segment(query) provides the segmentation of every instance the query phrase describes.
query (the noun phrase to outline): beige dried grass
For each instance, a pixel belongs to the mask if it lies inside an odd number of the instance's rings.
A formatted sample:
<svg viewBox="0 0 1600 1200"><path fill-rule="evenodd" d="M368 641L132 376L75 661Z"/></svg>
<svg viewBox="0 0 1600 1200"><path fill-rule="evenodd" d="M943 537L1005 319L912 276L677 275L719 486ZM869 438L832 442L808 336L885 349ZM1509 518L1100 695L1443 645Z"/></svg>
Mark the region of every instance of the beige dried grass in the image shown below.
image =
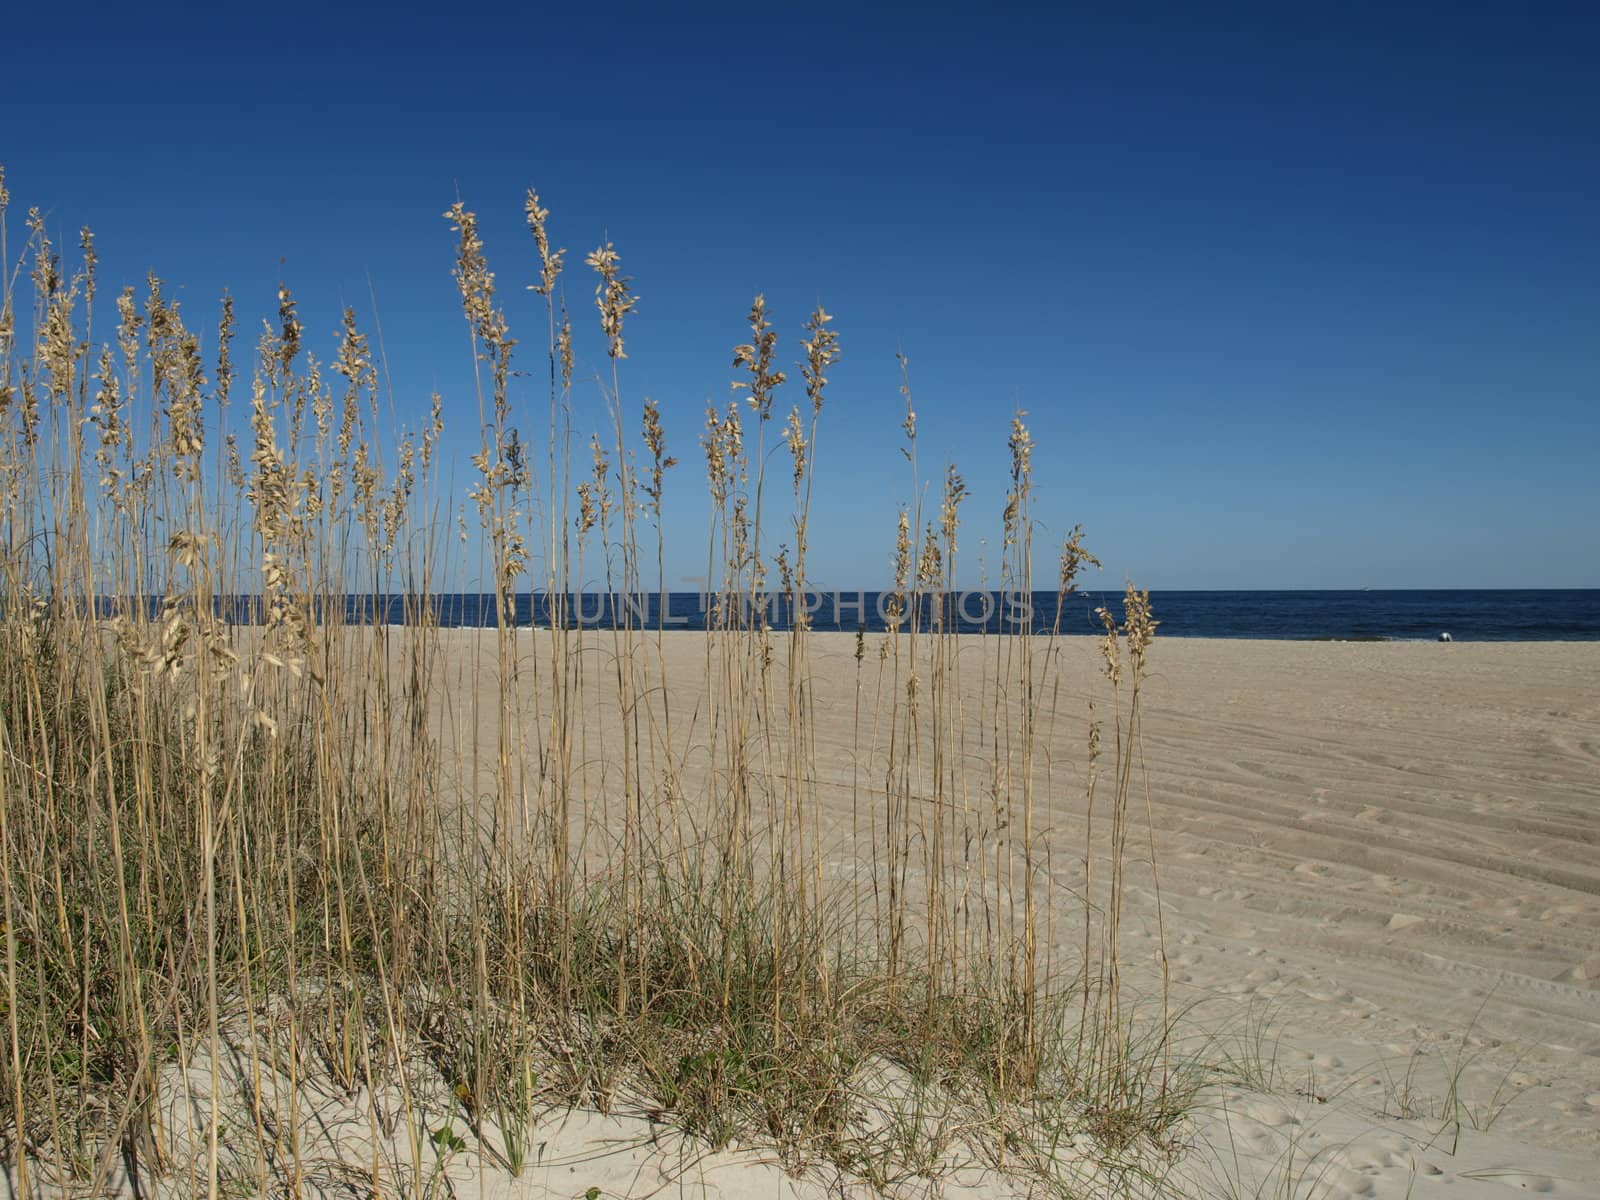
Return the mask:
<svg viewBox="0 0 1600 1200"><path fill-rule="evenodd" d="M305 1192L318 1155L308 1089L371 1097L370 1160L360 1166L375 1192L404 1185L421 1195L463 1123L484 1161L520 1170L538 1102L611 1106L634 1094L711 1140L769 1137L789 1160L937 1171L954 1144L947 1135L859 1133L859 1116L884 1098L862 1092L865 1065L894 1060L969 1153L1045 1171L1049 1154L1017 1151L1019 1130L1046 1108L1128 1141L1158 1140L1182 1110L1164 998L1156 1055L1133 1039L1123 1003L1121 925L1131 798L1142 775L1140 692L1156 624L1146 594L1129 589L1120 621L1105 611L1110 743L1088 726L1081 963L1055 957L1054 812L1040 749L1058 715L1061 629L960 635L947 595L954 589L967 483L946 464L935 518L924 521L916 417L903 359L903 435L912 502L898 511L887 630L871 659L856 636L849 800L855 887L828 870L841 852L824 820L812 660L811 505L828 375L841 358L832 318L819 306L803 322L800 376L806 394L782 423L788 488L765 486L765 431L788 373L762 296L749 311L732 404L706 410L707 579L713 581L703 689L689 712L672 709L663 631L625 605L607 634L586 634L564 598L540 637L514 625L523 581L539 577L552 598L582 586L594 561L608 589L637 596L653 578L663 611L667 452L663 413L645 398L637 431L624 426L624 325L637 309L611 243L587 257L609 371L602 397L610 439L589 439L589 473L574 483L574 335L542 202L527 193L544 305L549 414L542 480L517 408L515 345L474 215L458 201L445 214L458 239L454 272L478 367L479 444L464 512L441 507L442 399L435 397L416 434L387 428L369 339L346 309L326 369L307 350L297 302L282 286L248 370L248 455L228 425L236 374L232 298L224 298L208 378L199 339L156 277L118 295L112 339L92 343L96 250L84 231L80 267L63 276L43 219L28 217L31 322L19 344L13 274L0 301L0 884L4 884L6 1136L20 1187L40 1167L101 1186L117 1159L199 1189ZM486 762L450 746L439 705L451 664L418 603L440 576L444 531L471 518L498 619L488 663L466 687L493 695L493 749ZM1029 594L1035 529L1032 438L1020 414L1012 421L1010 484L1002 517L1001 589ZM179 1080L230 1098L207 1106L201 1141L168 1124L160 1099ZM402 629L345 620L344 598L397 589L410 595ZM1091 562L1076 530L1062 544L1059 596ZM751 603L775 578L792 612L781 632ZM246 591L260 596L259 625L228 621L219 601ZM1109 851L1095 841L1095 787L1111 781Z"/></svg>

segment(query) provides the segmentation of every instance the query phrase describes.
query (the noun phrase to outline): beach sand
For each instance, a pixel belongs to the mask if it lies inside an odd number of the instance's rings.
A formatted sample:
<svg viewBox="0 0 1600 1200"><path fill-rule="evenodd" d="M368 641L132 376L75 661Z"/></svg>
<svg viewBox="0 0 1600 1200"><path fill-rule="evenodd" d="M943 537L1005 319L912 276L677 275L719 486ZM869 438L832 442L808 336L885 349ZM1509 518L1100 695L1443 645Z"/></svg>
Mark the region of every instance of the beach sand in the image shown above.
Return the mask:
<svg viewBox="0 0 1600 1200"><path fill-rule="evenodd" d="M1144 751L1179 1057L1222 1067L1177 1132L1181 1151L1165 1182L1179 1195L1242 1197L1600 1197L1600 644L1346 643L1157 639L1144 686ZM477 1152L458 1154L442 1172L457 1196L798 1196L872 1195L861 1183L818 1170L792 1177L761 1147L711 1151L623 1104L609 1112L541 1111L532 1125L530 1164L519 1179ZM873 856L860 848L888 733L877 715L895 685L881 635L867 637L860 669L853 635L814 634L809 648L816 821L830 880L861 886ZM1050 954L1069 975L1081 960L1086 751L1091 699L1102 722L1111 716L1097 638L1058 641L1060 689L1050 689L1038 756L1036 830L1049 848ZM656 688L644 708L645 778L676 772L686 806L713 804L719 792L706 711L707 635L677 632L633 642L634 660ZM493 792L501 713L494 631L440 630L433 710L446 778L468 796ZM593 631L583 636L584 711L577 757L601 829L620 792L615 661L628 641ZM1145 1018L1159 1013L1161 939L1142 788L1136 784L1121 962ZM960 705L947 715L945 750L981 773L998 717L984 690L997 668L995 640L962 638ZM508 730L526 782L535 787L550 660L548 632L518 631ZM367 1139L374 1105L330 1093L305 1103L332 1154L306 1181L311 1193L335 1195L362 1171L340 1163ZM1026 1184L974 1163L929 1182L907 1178L891 1194L996 1197L1031 1194ZM1087 1155L1080 1166L1076 1195L1146 1194L1137 1182L1095 1174ZM188 1080L172 1080L174 1112L205 1090L205 1072L192 1062ZM785 641L774 645L774 722L781 720ZM398 1143L370 1150L402 1170L411 1153ZM407 634L391 635L396 666ZM951 801L982 809L975 793Z"/></svg>
<svg viewBox="0 0 1600 1200"><path fill-rule="evenodd" d="M1229 1005L1259 1008L1276 1036L1277 1065L1299 1103L1267 1102L1245 1126L1262 1151L1277 1152L1297 1133L1337 1159L1327 1193L1417 1195L1454 1177L1490 1196L1521 1190L1600 1196L1600 644L1295 643L1173 639L1158 643L1146 733L1172 968L1202 1024L1226 1025ZM1453 1078L1461 1105L1448 1103Z"/></svg>
<svg viewBox="0 0 1600 1200"><path fill-rule="evenodd" d="M1278 1193L1285 1177L1326 1196L1503 1195L1516 1191L1600 1197L1600 644L1344 643L1169 639L1156 642L1145 692L1144 747L1174 999L1186 1044L1245 1065L1253 1081L1211 1088L1187 1132L1193 1148L1179 1174L1198 1195ZM1061 641L1063 680L1048 737L1040 823L1063 847L1054 875L1060 954L1073 954L1081 846L1088 699L1106 699L1095 638ZM856 719L857 679L853 635L814 634L811 654L821 826L843 871L850 824L871 749ZM444 631L453 758L493 761L492 634ZM704 787L704 634L672 633L643 649L673 708L675 753L689 782ZM1155 891L1148 867L1131 872L1123 966L1132 987L1151 998L1159 987ZM587 635L595 713L600 713L614 646L609 634ZM525 697L546 647L538 632L518 634ZM992 714L965 710L959 716L963 754L977 747ZM879 637L868 637L862 722L873 718ZM970 638L961 657L974 691L993 644ZM587 747L593 780L607 786L603 717ZM773 1191L744 1177L728 1194ZM728 1170L755 1170L737 1157L719 1157ZM1143 795L1133 845L1143 847Z"/></svg>

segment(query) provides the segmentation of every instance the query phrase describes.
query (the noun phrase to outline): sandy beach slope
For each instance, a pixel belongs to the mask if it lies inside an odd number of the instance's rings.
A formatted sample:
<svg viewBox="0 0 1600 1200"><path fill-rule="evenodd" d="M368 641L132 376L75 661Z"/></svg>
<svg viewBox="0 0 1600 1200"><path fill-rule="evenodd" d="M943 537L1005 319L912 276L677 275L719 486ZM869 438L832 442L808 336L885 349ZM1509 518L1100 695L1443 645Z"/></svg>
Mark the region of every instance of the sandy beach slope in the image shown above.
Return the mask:
<svg viewBox="0 0 1600 1200"><path fill-rule="evenodd" d="M1198 1194L1255 1193L1249 1179L1295 1177L1321 1195L1423 1195L1448 1182L1457 1197L1529 1190L1576 1196L1600 1195L1600 644L1331 643L1169 639L1157 641L1146 693L1145 751L1173 990L1189 1043L1238 1063L1251 1081L1217 1088L1195 1117L1190 1165ZM870 638L859 677L852 635L814 635L810 664L821 824L832 831L841 873L862 777L872 777L878 638ZM1048 833L1062 848L1051 878L1063 912L1077 912L1089 698L1105 698L1096 639L1066 639L1042 774ZM447 757L459 765L494 761L493 634L444 631ZM704 734L705 635L670 632L644 648L673 713L673 754L693 793L709 794ZM1153 996L1158 984L1155 891L1147 867L1133 876L1125 954L1134 986ZM617 646L608 634L589 634L591 787L609 788L604 686ZM545 634L519 633L522 705L536 695ZM979 750L993 713L962 711L958 751ZM972 638L961 654L974 697L989 648ZM1063 956L1072 953L1071 916L1055 932Z"/></svg>
<svg viewBox="0 0 1600 1200"><path fill-rule="evenodd" d="M1172 966L1213 1026L1240 1019L1238 1009L1260 1012L1273 1032L1279 1081L1299 1104L1268 1104L1270 1134L1251 1128L1258 1144L1280 1152L1295 1131L1317 1133L1324 1147L1353 1139L1352 1195L1361 1177L1404 1193L1414 1157L1442 1175L1417 1174L1418 1187L1467 1174L1490 1195L1523 1190L1600 1196L1600 646L1589 644L1339 644L1172 639L1159 644L1147 736ZM1300 1125L1270 1123L1291 1108Z"/></svg>

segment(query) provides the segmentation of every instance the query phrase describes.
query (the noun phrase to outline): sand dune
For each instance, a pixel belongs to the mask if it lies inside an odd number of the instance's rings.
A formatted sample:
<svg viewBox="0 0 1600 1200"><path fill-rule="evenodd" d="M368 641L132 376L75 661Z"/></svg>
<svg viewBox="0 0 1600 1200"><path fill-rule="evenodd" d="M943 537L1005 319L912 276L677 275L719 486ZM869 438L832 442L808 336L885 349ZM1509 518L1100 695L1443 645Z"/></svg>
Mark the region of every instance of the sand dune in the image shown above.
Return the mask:
<svg viewBox="0 0 1600 1200"><path fill-rule="evenodd" d="M1293 1176L1320 1195L1421 1195L1447 1182L1453 1195L1600 1194L1600 646L1589 644L1352 644L1168 639L1156 644L1144 734L1170 965L1187 1037L1246 1069L1252 1080L1217 1088L1196 1117L1187 1172L1200 1195L1242 1186L1242 1179ZM1064 681L1043 758L1049 832L1063 849L1054 877L1061 903L1074 909L1083 870L1068 848L1081 845L1087 699L1103 694L1094 639L1062 642ZM857 677L852 636L816 634L812 654L818 793L841 854L863 772L871 777L873 749L856 721ZM492 759L485 676L490 638L446 632L457 759ZM674 754L692 778L703 757L699 707L706 661L703 635L668 633L658 662L675 717ZM1133 878L1126 947L1134 987L1157 988L1155 894L1148 872ZM960 751L982 742L991 713L961 713ZM605 780L603 705L595 705L591 770ZM971 639L962 657L975 695L989 650ZM871 721L875 641L869 639L863 722ZM522 650L531 680L543 646L528 635ZM609 662L609 635L590 635L588 654ZM1072 953L1071 918L1064 917L1059 952Z"/></svg>

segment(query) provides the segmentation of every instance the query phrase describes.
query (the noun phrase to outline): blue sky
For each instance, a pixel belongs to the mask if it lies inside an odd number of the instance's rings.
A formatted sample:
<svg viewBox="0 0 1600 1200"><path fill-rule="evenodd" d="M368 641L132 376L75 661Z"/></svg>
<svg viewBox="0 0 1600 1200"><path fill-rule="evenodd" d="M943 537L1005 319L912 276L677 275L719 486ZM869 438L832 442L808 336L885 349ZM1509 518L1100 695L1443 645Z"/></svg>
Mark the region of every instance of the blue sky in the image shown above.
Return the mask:
<svg viewBox="0 0 1600 1200"><path fill-rule="evenodd" d="M724 403L751 296L764 291L792 363L804 314L819 301L835 314L842 344L818 449L812 577L834 587L883 584L908 475L897 452L899 350L910 359L925 479L954 457L972 489L966 575L998 537L1009 414L1024 408L1034 434L1043 542L1082 521L1111 586L1130 578L1152 588L1600 586L1600 8L1503 5L893 7L441 6L403 17L393 6L179 10L77 4L9 13L0 153L17 210L36 203L68 245L82 223L97 230L104 287L158 273L179 289L191 321L209 325L224 286L253 321L271 312L280 275L300 297L310 345L328 358L341 305L381 320L396 411L415 424L441 389L462 485L477 416L443 210L458 196L477 212L522 356L518 400L541 412L542 317L520 200L536 185L568 256L567 295L581 329L579 428L604 420L593 377L604 361L582 254L611 239L641 299L627 329L624 405L657 398L680 466L668 490L668 577L702 570L706 507L698 434L706 403Z"/></svg>

